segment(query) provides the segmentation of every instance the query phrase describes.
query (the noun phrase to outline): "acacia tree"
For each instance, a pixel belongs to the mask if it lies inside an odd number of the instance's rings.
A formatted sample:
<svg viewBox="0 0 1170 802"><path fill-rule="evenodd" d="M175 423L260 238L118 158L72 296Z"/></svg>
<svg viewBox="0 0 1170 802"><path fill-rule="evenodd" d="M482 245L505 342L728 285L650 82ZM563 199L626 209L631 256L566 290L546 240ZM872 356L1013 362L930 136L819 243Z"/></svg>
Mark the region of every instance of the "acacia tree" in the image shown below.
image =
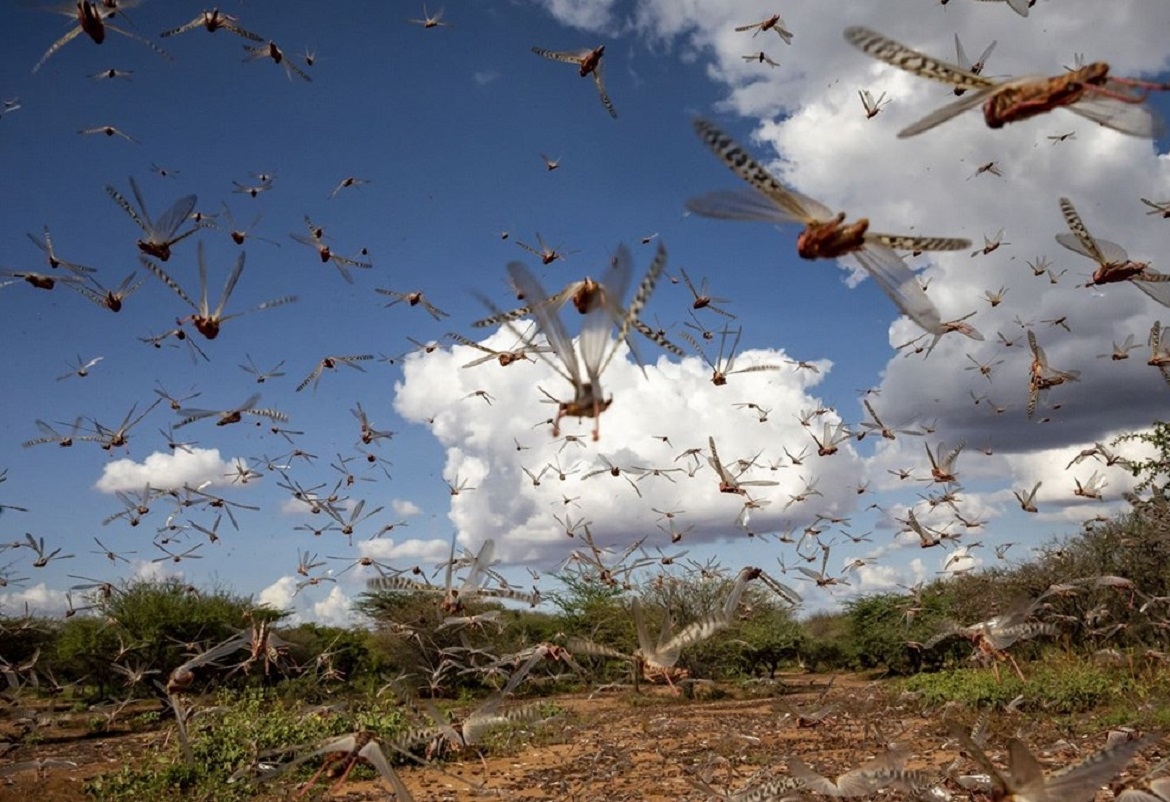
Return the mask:
<svg viewBox="0 0 1170 802"><path fill-rule="evenodd" d="M249 597L240 596L222 588L200 590L172 578L160 581L144 580L123 583L120 589L94 595L98 612L126 645L133 660L158 668L165 674L188 659L198 644L218 643L250 626L249 615L256 609ZM272 611L276 621L288 614Z"/></svg>
<svg viewBox="0 0 1170 802"><path fill-rule="evenodd" d="M1156 450L1156 454L1148 459L1128 461L1127 466L1134 476L1140 480L1134 491L1135 495L1140 496L1147 493L1164 500L1168 498L1167 492L1170 487L1170 424L1156 420L1149 431L1131 433L1118 436L1113 441L1113 445L1128 442L1141 442L1151 446Z"/></svg>
<svg viewBox="0 0 1170 802"><path fill-rule="evenodd" d="M922 589L916 599L908 594L873 594L848 601L845 605L850 627L850 638L855 648L858 662L864 668L883 666L892 674L905 674L919 670L922 662L921 643L928 640L939 628L950 613L952 597L943 586Z"/></svg>
<svg viewBox="0 0 1170 802"><path fill-rule="evenodd" d="M623 650L632 651L637 645L632 618L627 610L623 599L625 592L620 586L600 581L594 573L564 573L555 575L562 588L547 592L545 596L559 611L558 620L565 635L582 637Z"/></svg>
<svg viewBox="0 0 1170 802"><path fill-rule="evenodd" d="M764 592L756 590L757 598L751 600L751 613L736 625L731 635L733 645L741 646L739 660L742 672L753 677L761 667L766 671L769 679L773 679L781 666L796 662L804 645L803 632L788 606L767 597Z"/></svg>
<svg viewBox="0 0 1170 802"><path fill-rule="evenodd" d="M493 662L496 656L514 653L534 639L542 640L547 628L531 613L522 614L506 609L498 602L474 598L467 600L457 617L441 611L436 594L417 591L380 591L363 593L355 602L354 608L375 622L370 645L399 675L401 693L419 693L429 696L452 696L463 690L484 690L479 670ZM477 624L466 619L485 614L492 616Z"/></svg>

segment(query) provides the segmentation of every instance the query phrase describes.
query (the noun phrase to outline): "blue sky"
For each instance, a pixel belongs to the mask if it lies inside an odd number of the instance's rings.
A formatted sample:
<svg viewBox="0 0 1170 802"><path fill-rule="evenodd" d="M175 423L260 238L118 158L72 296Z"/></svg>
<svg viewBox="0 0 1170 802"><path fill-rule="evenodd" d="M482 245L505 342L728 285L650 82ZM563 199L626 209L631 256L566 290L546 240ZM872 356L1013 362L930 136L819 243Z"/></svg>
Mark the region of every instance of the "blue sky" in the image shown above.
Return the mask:
<svg viewBox="0 0 1170 802"><path fill-rule="evenodd" d="M0 119L0 163L6 194L2 271L50 271L26 236L49 226L60 257L92 266L107 287L136 270L144 282L117 316L62 286L46 293L20 281L0 289L0 335L8 346L0 441L0 502L30 509L0 513L0 542L21 541L27 532L78 556L33 569L31 548L0 552L10 584L0 605L61 609L71 573L104 579L179 571L194 584L216 581L322 620L340 621L366 575L357 570L292 597L298 551L432 566L445 556L452 530L469 549L491 536L512 577L555 570L574 546L551 516L592 519L598 543L670 546L650 508L683 509L691 558L717 553L728 568L798 562L791 545L747 536L734 524L742 499L718 493L713 471L637 482L644 495L580 478L605 456L628 468L685 465L674 456L715 436L725 461L763 453L756 476L782 482L752 495L773 502L751 520L757 534L811 524L819 512L852 516L851 532L877 529L870 544L835 536L829 568L878 555L852 578L853 589L884 589L938 571L948 555L910 543L892 519L913 504L920 519L962 530L916 497L940 488L896 480L887 470L928 466L923 445L969 443L960 460L960 510L987 523L962 537L985 544L967 564L993 562L996 543L1035 544L1118 501L1126 475L1091 461L1063 470L1079 449L1162 415L1168 390L1141 346L1123 363L1095 357L1132 332L1139 345L1163 309L1131 287L1077 288L1093 265L1052 241L1065 228L1056 199L1070 196L1091 232L1157 264L1166 226L1137 199L1170 200L1165 142L1124 137L1062 110L991 132L974 111L909 141L895 132L953 97L947 89L872 61L842 41L841 29L859 23L949 60L957 31L971 53L998 39L986 74L1056 74L1080 51L1126 75L1159 75L1170 51L1157 37L1170 13L1141 2L1039 4L1025 20L1000 3L840 3L829 13L810 1L783 9L794 42L732 30L775 13L767 3L546 2L451 4L439 29L411 25L422 4L394 3L392 9L256 3L225 8L245 28L275 41L314 78L306 83L265 59L243 64L245 40L226 31L157 36L197 15L202 5L145 3L111 21L166 48L173 62L114 32L99 47L82 34L30 72L69 20L31 7L14 10L0 49L0 94L21 104ZM459 367L475 355L442 339L450 330L507 348L516 336L469 326L487 313L475 292L511 309L505 266L512 259L540 268L515 242L536 243L536 233L571 255L537 271L549 291L601 270L619 243L628 243L642 272L660 241L669 250L668 274L707 278L743 330L740 365L781 364L782 370L738 375L716 389L697 357L668 357L643 344L648 378L621 359L606 373L615 404L602 418L599 444L553 443L537 386L566 391L545 365ZM150 542L174 506L159 498L139 527L101 521L121 508L111 490L148 474L164 485L178 468L159 430L182 419L162 403L131 431L129 448L107 453L92 443L24 448L40 419L67 427L78 415L115 426L135 403L143 410L159 385L176 394L198 390L189 407L226 410L261 391L260 405L287 413L295 444L252 424L193 423L177 432L227 462L271 458L305 488L338 480L328 463L356 454L358 401L375 427L397 433L375 451L393 464L354 484L347 504L386 508L361 526L352 546L335 531L316 538L295 526L321 524L278 486L275 471L240 487L206 464L223 497L257 507L177 566ZM886 231L966 237L978 244L1002 228L1008 243L992 254L914 260L945 320L974 310L984 343L948 335L927 361L893 350L918 333L870 280L848 288L849 271L795 256L796 227L708 220L685 214L686 198L742 185L692 133L694 116L709 116L797 189ZM138 262L136 225L106 196L107 184L128 197L133 175L155 217L183 195L198 194L197 210L257 223L246 259L228 314L292 293L298 302L228 321L214 342L187 330L211 360L193 362L186 347L154 349L138 339L170 329L191 310ZM860 392L880 386L871 403L891 424L938 427L924 438L854 442L838 454L770 471L765 464L813 443L796 418L803 409L833 407L821 420L861 421ZM196 241L204 242L213 304L240 251L221 224L182 241L162 268L197 300ZM1016 316L1032 324L1054 367L1081 370L1081 382L1052 390L1047 424L1024 418L1028 357ZM531 47L569 51L601 43L615 122L573 66L537 58ZM375 268L356 271L352 286L289 235L304 233L304 215L323 227L334 251L352 257L365 247ZM445 342L435 353L326 372L316 390L293 390L326 354L400 357L414 349L408 339ZM679 343L690 299L683 285L662 281L644 316ZM375 287L424 294L451 317L440 322L374 292ZM579 474L534 488L523 472L557 458L583 466ZM1104 507L1082 503L1071 490L1098 468L1108 480ZM1040 515L1024 516L1010 492L1043 480ZM272 189L253 198L231 191L254 173L274 173ZM238 366L249 355L263 369L284 361L285 376L258 383ZM1042 254L1067 271L1054 286L1024 264ZM856 92L863 87L894 101L867 121ZM86 377L60 379L76 356L101 359ZM126 566L93 554L95 537L138 562ZM211 527L215 511L186 509L177 519ZM113 125L142 144L76 131ZM1009 407L1001 416L971 402L971 389ZM825 494L780 510L808 481ZM986 380L965 356L1003 361ZM478 488L452 497L444 481L458 475ZM777 69L741 58L762 49L781 64ZM133 71L129 80L86 77L111 68ZM991 308L982 293L1007 286L1004 304ZM172 544L188 548L207 538L190 530ZM401 519L410 523L369 542L373 531ZM783 363L784 359L815 361L820 375ZM565 432L587 435L592 422L569 421ZM1004 176L971 175L994 159ZM767 422L735 402L772 408ZM327 197L348 176L370 180ZM809 591L814 607L843 597ZM1067 315L1071 332L1041 321ZM283 459L294 447L318 459ZM700 311L709 329L725 319Z"/></svg>

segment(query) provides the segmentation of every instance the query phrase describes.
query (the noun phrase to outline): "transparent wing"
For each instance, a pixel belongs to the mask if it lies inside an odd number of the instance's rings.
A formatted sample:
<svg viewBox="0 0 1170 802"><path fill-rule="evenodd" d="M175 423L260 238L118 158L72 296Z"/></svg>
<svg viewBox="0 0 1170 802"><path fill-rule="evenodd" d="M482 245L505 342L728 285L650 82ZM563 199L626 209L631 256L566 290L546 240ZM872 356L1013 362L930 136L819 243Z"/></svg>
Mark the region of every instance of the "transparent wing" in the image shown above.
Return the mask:
<svg viewBox="0 0 1170 802"><path fill-rule="evenodd" d="M60 259L55 252L49 228L46 224L43 228L43 239L39 239L30 233L26 232L26 236L46 255L51 267L60 264L77 273L94 273L97 269Z"/></svg>
<svg viewBox="0 0 1170 802"><path fill-rule="evenodd" d="M953 64L948 63L914 50L865 27L853 26L844 30L844 37L848 42L872 57L919 76L968 89L983 89L997 86L995 82Z"/></svg>
<svg viewBox="0 0 1170 802"><path fill-rule="evenodd" d="M197 195L188 195L175 202L154 225L153 235L163 241L170 240L178 229L193 211L197 203Z"/></svg>
<svg viewBox="0 0 1170 802"><path fill-rule="evenodd" d="M148 233L152 233L157 229L156 225L151 219L139 187L134 178L130 175L129 181L133 195L147 227Z"/></svg>
<svg viewBox="0 0 1170 802"><path fill-rule="evenodd" d="M993 40L985 49L981 54L975 64L981 68L982 68L993 51L997 44L997 40Z"/></svg>
<svg viewBox="0 0 1170 802"><path fill-rule="evenodd" d="M133 283L137 275L136 271L133 271L125 278L114 292L115 295L125 298L135 292L140 287L144 280L141 280L137 283Z"/></svg>
<svg viewBox="0 0 1170 802"><path fill-rule="evenodd" d="M965 447L965 442L961 442L949 452L942 461L942 464L945 469L953 471L954 462ZM942 447L940 442L940 453Z"/></svg>
<svg viewBox="0 0 1170 802"><path fill-rule="evenodd" d="M1170 277L1156 272L1153 268L1147 267L1143 273L1147 276L1154 276L1163 279L1159 281L1149 281L1137 279L1131 279L1131 283L1158 303L1170 308Z"/></svg>
<svg viewBox="0 0 1170 802"><path fill-rule="evenodd" d="M1027 17L1029 14L1029 0L1006 0L1006 1L1010 8L1022 17ZM1001 2L1004 0L981 0L984 2Z"/></svg>
<svg viewBox="0 0 1170 802"><path fill-rule="evenodd" d="M660 241L655 257L624 314L620 319L617 337L617 344L626 341L631 329L637 326L639 314L649 300L659 276L664 272L667 261L667 251ZM626 272L632 271L632 260L628 248L623 244L619 248L615 258L615 271L620 263L624 262L630 266ZM631 343L629 348L640 366L642 361ZM650 338L667 346L664 338L657 338L652 334ZM616 345L610 356L610 360L617 350ZM604 363L600 369L606 368ZM617 296L618 301L623 296Z"/></svg>
<svg viewBox="0 0 1170 802"><path fill-rule="evenodd" d="M1067 234L1062 233L1055 236L1056 241L1063 246L1071 250L1089 258L1101 265L1112 263L1122 263L1128 260L1128 256L1125 250L1115 243L1105 240L1081 239L1079 235Z"/></svg>
<svg viewBox="0 0 1170 802"><path fill-rule="evenodd" d="M376 741L372 740L357 753L372 765L392 788L397 802L414 802L414 799L402 781L390 765L381 749Z"/></svg>
<svg viewBox="0 0 1170 802"><path fill-rule="evenodd" d="M1042 369L1048 370L1048 365L1044 349L1038 345L1033 331L1029 329L1027 332L1027 339L1034 358L1039 364Z"/></svg>
<svg viewBox="0 0 1170 802"><path fill-rule="evenodd" d="M677 661L677 657L683 648L707 639L730 624L730 620L721 609L719 611L709 614L685 627L659 647L663 655L673 655L673 661Z"/></svg>
<svg viewBox="0 0 1170 802"><path fill-rule="evenodd" d="M788 214L790 219L806 223L828 221L834 218L833 212L822 204L783 186L730 137L709 121L700 118L695 120L694 127L700 137L729 168Z"/></svg>
<svg viewBox="0 0 1170 802"><path fill-rule="evenodd" d="M200 315L206 317L210 315L210 310L207 297L207 269L205 261L202 240L197 251L198 257L198 266L200 281L200 290L201 298L198 309Z"/></svg>
<svg viewBox="0 0 1170 802"><path fill-rule="evenodd" d="M637 636L640 648L644 655L649 656L655 653L655 645L650 639L647 631L644 618L639 600L635 598L630 602L634 616Z"/></svg>
<svg viewBox="0 0 1170 802"><path fill-rule="evenodd" d="M979 765L988 776L996 791L1003 795L1007 794L1009 786L997 767L993 764L984 751L970 736L965 728L953 720L945 721L949 735L958 740L960 745Z"/></svg>
<svg viewBox="0 0 1170 802"><path fill-rule="evenodd" d="M965 71L970 72L972 65L964 49L957 32L954 36L956 50L956 61L959 68Z"/></svg>
<svg viewBox="0 0 1170 802"><path fill-rule="evenodd" d="M788 760L789 770L792 776L802 782L804 788L825 796L841 798L862 796L874 793L880 785L872 773L864 769L857 769L840 775L835 782L817 773L798 758L793 757Z"/></svg>
<svg viewBox="0 0 1170 802"><path fill-rule="evenodd" d="M715 191L686 200L687 211L706 217L719 219L759 221L777 224L797 222L805 222L806 218L798 216L776 205L773 201L754 190L740 189Z"/></svg>
<svg viewBox="0 0 1170 802"><path fill-rule="evenodd" d="M1077 237L1071 234L1063 233L1054 236L1057 242L1068 249L1087 257L1100 264L1105 264L1104 258L1092 243L1088 247Z"/></svg>
<svg viewBox="0 0 1170 802"><path fill-rule="evenodd" d="M552 306L543 288L538 281L521 262L515 261L507 264L507 270L514 283L529 302L528 312L536 318L538 328L545 336L554 353L561 364L545 357L546 361L577 387L581 384L580 368L572 341L567 332L556 308Z"/></svg>
<svg viewBox="0 0 1170 802"><path fill-rule="evenodd" d="M189 660L174 670L172 676L178 675L198 667L215 661L251 644L251 633L241 633L226 640Z"/></svg>
<svg viewBox="0 0 1170 802"><path fill-rule="evenodd" d="M923 118L900 131L897 136L901 138L909 138L937 126L970 109L979 106L997 92L999 88L994 86L982 89L963 96L959 99L940 108Z"/></svg>
<svg viewBox="0 0 1170 802"><path fill-rule="evenodd" d="M245 259L245 254L241 252L233 269L226 283L213 316L219 318L231 295L244 267Z"/></svg>
<svg viewBox="0 0 1170 802"><path fill-rule="evenodd" d="M586 315L579 337L580 358L588 381L595 397L600 397L600 375L609 361L605 355L605 351L610 342L609 334L612 327L612 318L607 310L601 306L597 306ZM617 343L615 343L610 358L617 350Z"/></svg>
<svg viewBox="0 0 1170 802"><path fill-rule="evenodd" d="M601 281L603 304L608 307L615 320L619 320L626 314L622 307L622 302L626 295L633 275L633 261L628 248L623 244L617 248Z"/></svg>
<svg viewBox="0 0 1170 802"><path fill-rule="evenodd" d="M494 553L495 545L494 540L490 538L485 540L477 554L460 590L460 595L466 597L474 594L481 583L484 572L490 567Z"/></svg>
<svg viewBox="0 0 1170 802"><path fill-rule="evenodd" d="M243 412L252 410L261 397L261 393L254 393L241 405L237 407L233 411Z"/></svg>
<svg viewBox="0 0 1170 802"><path fill-rule="evenodd" d="M864 248L845 257L854 259L878 284L900 311L926 331L937 334L943 331L940 314L919 283L910 269L894 251L880 244L869 244Z"/></svg>
<svg viewBox="0 0 1170 802"><path fill-rule="evenodd" d="M722 481L726 484L734 486L737 484L735 479L727 470L723 465L718 456L714 438L709 436L710 463L719 475Z"/></svg>
<svg viewBox="0 0 1170 802"><path fill-rule="evenodd" d="M1058 772L1046 779L1044 787L1047 798L1065 800L1072 802L1089 802L1095 797L1097 789L1108 783L1113 776L1134 757L1137 752L1160 739L1161 734L1151 734L1139 739L1122 742L1115 747L1098 752L1075 766Z"/></svg>
<svg viewBox="0 0 1170 802"><path fill-rule="evenodd" d="M1116 98L1094 94L1088 96L1074 104L1065 106L1071 112L1122 133L1143 138L1158 138L1164 133L1165 127L1161 119L1143 104L1123 101Z"/></svg>
<svg viewBox="0 0 1170 802"><path fill-rule="evenodd" d="M255 61L270 56L270 48L268 44L260 44L253 47L243 46L246 51L245 62Z"/></svg>
<svg viewBox="0 0 1170 802"><path fill-rule="evenodd" d="M1129 260L1128 255L1124 248L1116 243L1102 239L1095 240L1098 249L1107 262L1112 263L1123 263Z"/></svg>

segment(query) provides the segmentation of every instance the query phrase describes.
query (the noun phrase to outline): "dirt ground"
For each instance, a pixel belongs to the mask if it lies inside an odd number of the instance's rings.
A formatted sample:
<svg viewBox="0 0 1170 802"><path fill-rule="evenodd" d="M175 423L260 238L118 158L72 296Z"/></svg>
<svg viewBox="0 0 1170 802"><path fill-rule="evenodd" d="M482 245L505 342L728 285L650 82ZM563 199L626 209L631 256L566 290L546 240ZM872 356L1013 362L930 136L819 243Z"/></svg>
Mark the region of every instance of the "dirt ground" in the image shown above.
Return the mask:
<svg viewBox="0 0 1170 802"><path fill-rule="evenodd" d="M700 687L697 699L676 698L660 687L639 696L627 691L589 696L582 694L552 697L564 714L544 724L495 741L489 758L467 753L438 765L399 768L400 776L417 800L466 800L492 798L526 800L701 800L711 796L689 778L702 778L720 794L736 792L785 775L785 759L796 756L830 778L878 755L891 740L907 748L910 767L942 771L958 755L955 746L945 746L944 712L924 710L916 700L889 701L880 684L858 677L839 677L823 701L831 710L820 722L797 721L801 714L809 716L829 677L805 675L758 687L749 698L713 698ZM170 730L96 738L66 727L56 727L36 745L23 745L0 760L0 771L13 762L55 758L74 761L77 768L49 768L41 778L32 769L0 778L0 802L61 802L84 799L83 782L97 775L148 757ZM1071 764L1103 746L1107 729L1096 724L1091 716L1077 718L1074 733L1065 725L1015 713L997 713L990 721L989 753L998 759L1008 738L1018 733L1049 771ZM342 800L387 800L391 793L378 781L350 779L334 790L322 780L302 798ZM1161 743L1136 758L1123 777L1138 776L1167 752ZM258 800L291 799L298 789L287 784L270 787ZM950 781L945 785L957 799L981 799ZM970 724L977 717L974 711L952 711L952 717ZM888 789L874 798L896 800L910 797ZM978 772L968 760L960 771ZM1103 789L1097 800L1113 798Z"/></svg>

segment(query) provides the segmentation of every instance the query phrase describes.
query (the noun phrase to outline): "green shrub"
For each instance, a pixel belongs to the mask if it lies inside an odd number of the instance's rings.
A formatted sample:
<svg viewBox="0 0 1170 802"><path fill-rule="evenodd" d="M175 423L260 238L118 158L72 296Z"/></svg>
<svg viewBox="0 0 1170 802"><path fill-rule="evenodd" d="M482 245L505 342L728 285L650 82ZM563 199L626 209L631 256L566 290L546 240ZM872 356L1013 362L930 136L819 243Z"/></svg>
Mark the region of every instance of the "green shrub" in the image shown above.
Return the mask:
<svg viewBox="0 0 1170 802"><path fill-rule="evenodd" d="M183 762L176 739L137 766L123 766L119 771L97 777L87 785L87 792L96 799L128 802L142 800L223 800L229 802L251 798L258 790L249 782L228 782L233 773L248 766L260 754L281 751L360 730L372 730L387 739L406 729L406 721L393 703L383 700L362 701L343 713L305 713L303 705L285 704L272 689L253 689L220 692L213 707L198 713L188 726L194 760L190 767ZM300 776L316 769L310 765Z"/></svg>
<svg viewBox="0 0 1170 802"><path fill-rule="evenodd" d="M1132 707L1141 700L1156 701L1155 707L1165 708L1169 683L1164 675L1138 676L1079 657L1051 657L1044 660L1022 665L1025 675L1023 682L1007 665L1000 665L1001 678L997 680L991 668L972 668L917 675L904 680L895 687L901 690L919 692L927 705L941 705L954 700L974 707L1006 704L1018 696L1024 696L1020 709L1052 715L1074 715L1119 705Z"/></svg>

